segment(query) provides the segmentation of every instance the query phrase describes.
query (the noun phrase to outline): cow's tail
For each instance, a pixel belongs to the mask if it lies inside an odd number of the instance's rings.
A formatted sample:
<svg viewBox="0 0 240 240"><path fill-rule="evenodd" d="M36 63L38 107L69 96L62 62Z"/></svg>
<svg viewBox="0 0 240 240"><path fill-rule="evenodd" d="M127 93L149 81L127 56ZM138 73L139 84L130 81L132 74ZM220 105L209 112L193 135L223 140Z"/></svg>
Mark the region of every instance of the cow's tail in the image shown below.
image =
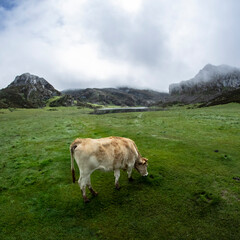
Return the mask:
<svg viewBox="0 0 240 240"><path fill-rule="evenodd" d="M71 166L72 178L74 184L76 179L75 180L75 175L74 160L74 151L77 146L78 145L73 144L75 145L71 145L70 147L71 161Z"/></svg>

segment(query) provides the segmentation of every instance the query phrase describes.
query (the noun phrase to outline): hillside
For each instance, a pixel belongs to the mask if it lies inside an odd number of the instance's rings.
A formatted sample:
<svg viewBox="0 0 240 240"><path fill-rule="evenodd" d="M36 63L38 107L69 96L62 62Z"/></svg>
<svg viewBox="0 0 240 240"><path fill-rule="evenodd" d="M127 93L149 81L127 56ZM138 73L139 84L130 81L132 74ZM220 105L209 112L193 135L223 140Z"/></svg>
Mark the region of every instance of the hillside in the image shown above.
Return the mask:
<svg viewBox="0 0 240 240"><path fill-rule="evenodd" d="M217 105L227 104L233 102L240 103L240 88L230 91L224 92L223 93L208 101L200 105L199 107L205 107Z"/></svg>
<svg viewBox="0 0 240 240"><path fill-rule="evenodd" d="M96 104L108 105L109 104L113 105L126 106L147 106L159 101L165 101L169 97L168 93L161 93L156 91L150 90L144 90L128 88L105 88L101 89L97 88L89 88L85 89L66 90L61 93L72 95L76 100L83 102L88 102Z"/></svg>
<svg viewBox="0 0 240 240"><path fill-rule="evenodd" d="M43 78L27 73L25 73L16 77L15 80L4 89L0 90L0 108L14 107L25 108L33 108L44 107L49 99L55 96L59 96L62 94L55 89L52 85Z"/></svg>

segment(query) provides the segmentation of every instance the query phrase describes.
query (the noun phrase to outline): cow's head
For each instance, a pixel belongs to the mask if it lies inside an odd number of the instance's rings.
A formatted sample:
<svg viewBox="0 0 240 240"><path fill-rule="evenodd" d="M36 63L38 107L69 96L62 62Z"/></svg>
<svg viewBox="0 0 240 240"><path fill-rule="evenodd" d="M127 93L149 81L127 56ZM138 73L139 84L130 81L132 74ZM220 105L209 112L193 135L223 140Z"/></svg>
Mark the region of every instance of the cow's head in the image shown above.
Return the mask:
<svg viewBox="0 0 240 240"><path fill-rule="evenodd" d="M147 176L148 174L147 170L148 162L147 164L148 159L146 158L140 157L139 161L136 161L135 166L136 170L143 176Z"/></svg>

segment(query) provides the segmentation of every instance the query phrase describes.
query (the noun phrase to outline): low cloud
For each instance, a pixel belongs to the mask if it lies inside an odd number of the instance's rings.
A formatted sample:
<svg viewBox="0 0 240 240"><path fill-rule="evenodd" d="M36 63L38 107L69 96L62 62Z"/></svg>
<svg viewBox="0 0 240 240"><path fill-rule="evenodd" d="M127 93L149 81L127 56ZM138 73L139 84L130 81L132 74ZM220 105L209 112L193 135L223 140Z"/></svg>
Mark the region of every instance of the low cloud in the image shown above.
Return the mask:
<svg viewBox="0 0 240 240"><path fill-rule="evenodd" d="M61 0L40 1L34 0L23 0L19 1L10 1L11 5L1 0L0 7L0 88L6 87L17 75L27 72L43 77L60 90L68 88L107 87L127 86L142 88L148 88L167 91L169 84L192 78L205 64L210 63L218 65L223 63L239 67L240 65L238 56L240 35L238 30L240 3L233 0L221 3L217 0L199 1L176 0L171 2L153 0L149 1L139 0L128 1L124 0L108 0L104 1L96 0L71 0L67 1Z"/></svg>

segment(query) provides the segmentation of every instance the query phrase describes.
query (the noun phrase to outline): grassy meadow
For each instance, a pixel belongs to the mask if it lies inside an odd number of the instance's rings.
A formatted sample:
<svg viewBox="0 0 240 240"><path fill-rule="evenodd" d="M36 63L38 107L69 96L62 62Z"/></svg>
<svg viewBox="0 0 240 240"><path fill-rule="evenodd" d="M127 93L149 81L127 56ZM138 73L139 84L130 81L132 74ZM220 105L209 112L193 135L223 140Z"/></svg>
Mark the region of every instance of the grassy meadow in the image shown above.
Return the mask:
<svg viewBox="0 0 240 240"><path fill-rule="evenodd" d="M66 239L70 240L83 239L217 239L225 240L240 239L240 104L230 104L206 108L188 109L186 107L175 107L166 111L125 113L98 115L87 114L93 110L72 108L17 109L13 111L0 109L0 239L6 240L19 239ZM91 202L84 205L78 184L73 184L71 178L69 144L77 137L101 138L107 136L119 136L131 138L135 141L142 155L149 159L148 178L143 178L134 170L133 174L134 182L128 182L126 172L121 172L119 191L115 190L113 172L95 171L91 177L93 188L100 194L93 198L88 191Z"/></svg>

